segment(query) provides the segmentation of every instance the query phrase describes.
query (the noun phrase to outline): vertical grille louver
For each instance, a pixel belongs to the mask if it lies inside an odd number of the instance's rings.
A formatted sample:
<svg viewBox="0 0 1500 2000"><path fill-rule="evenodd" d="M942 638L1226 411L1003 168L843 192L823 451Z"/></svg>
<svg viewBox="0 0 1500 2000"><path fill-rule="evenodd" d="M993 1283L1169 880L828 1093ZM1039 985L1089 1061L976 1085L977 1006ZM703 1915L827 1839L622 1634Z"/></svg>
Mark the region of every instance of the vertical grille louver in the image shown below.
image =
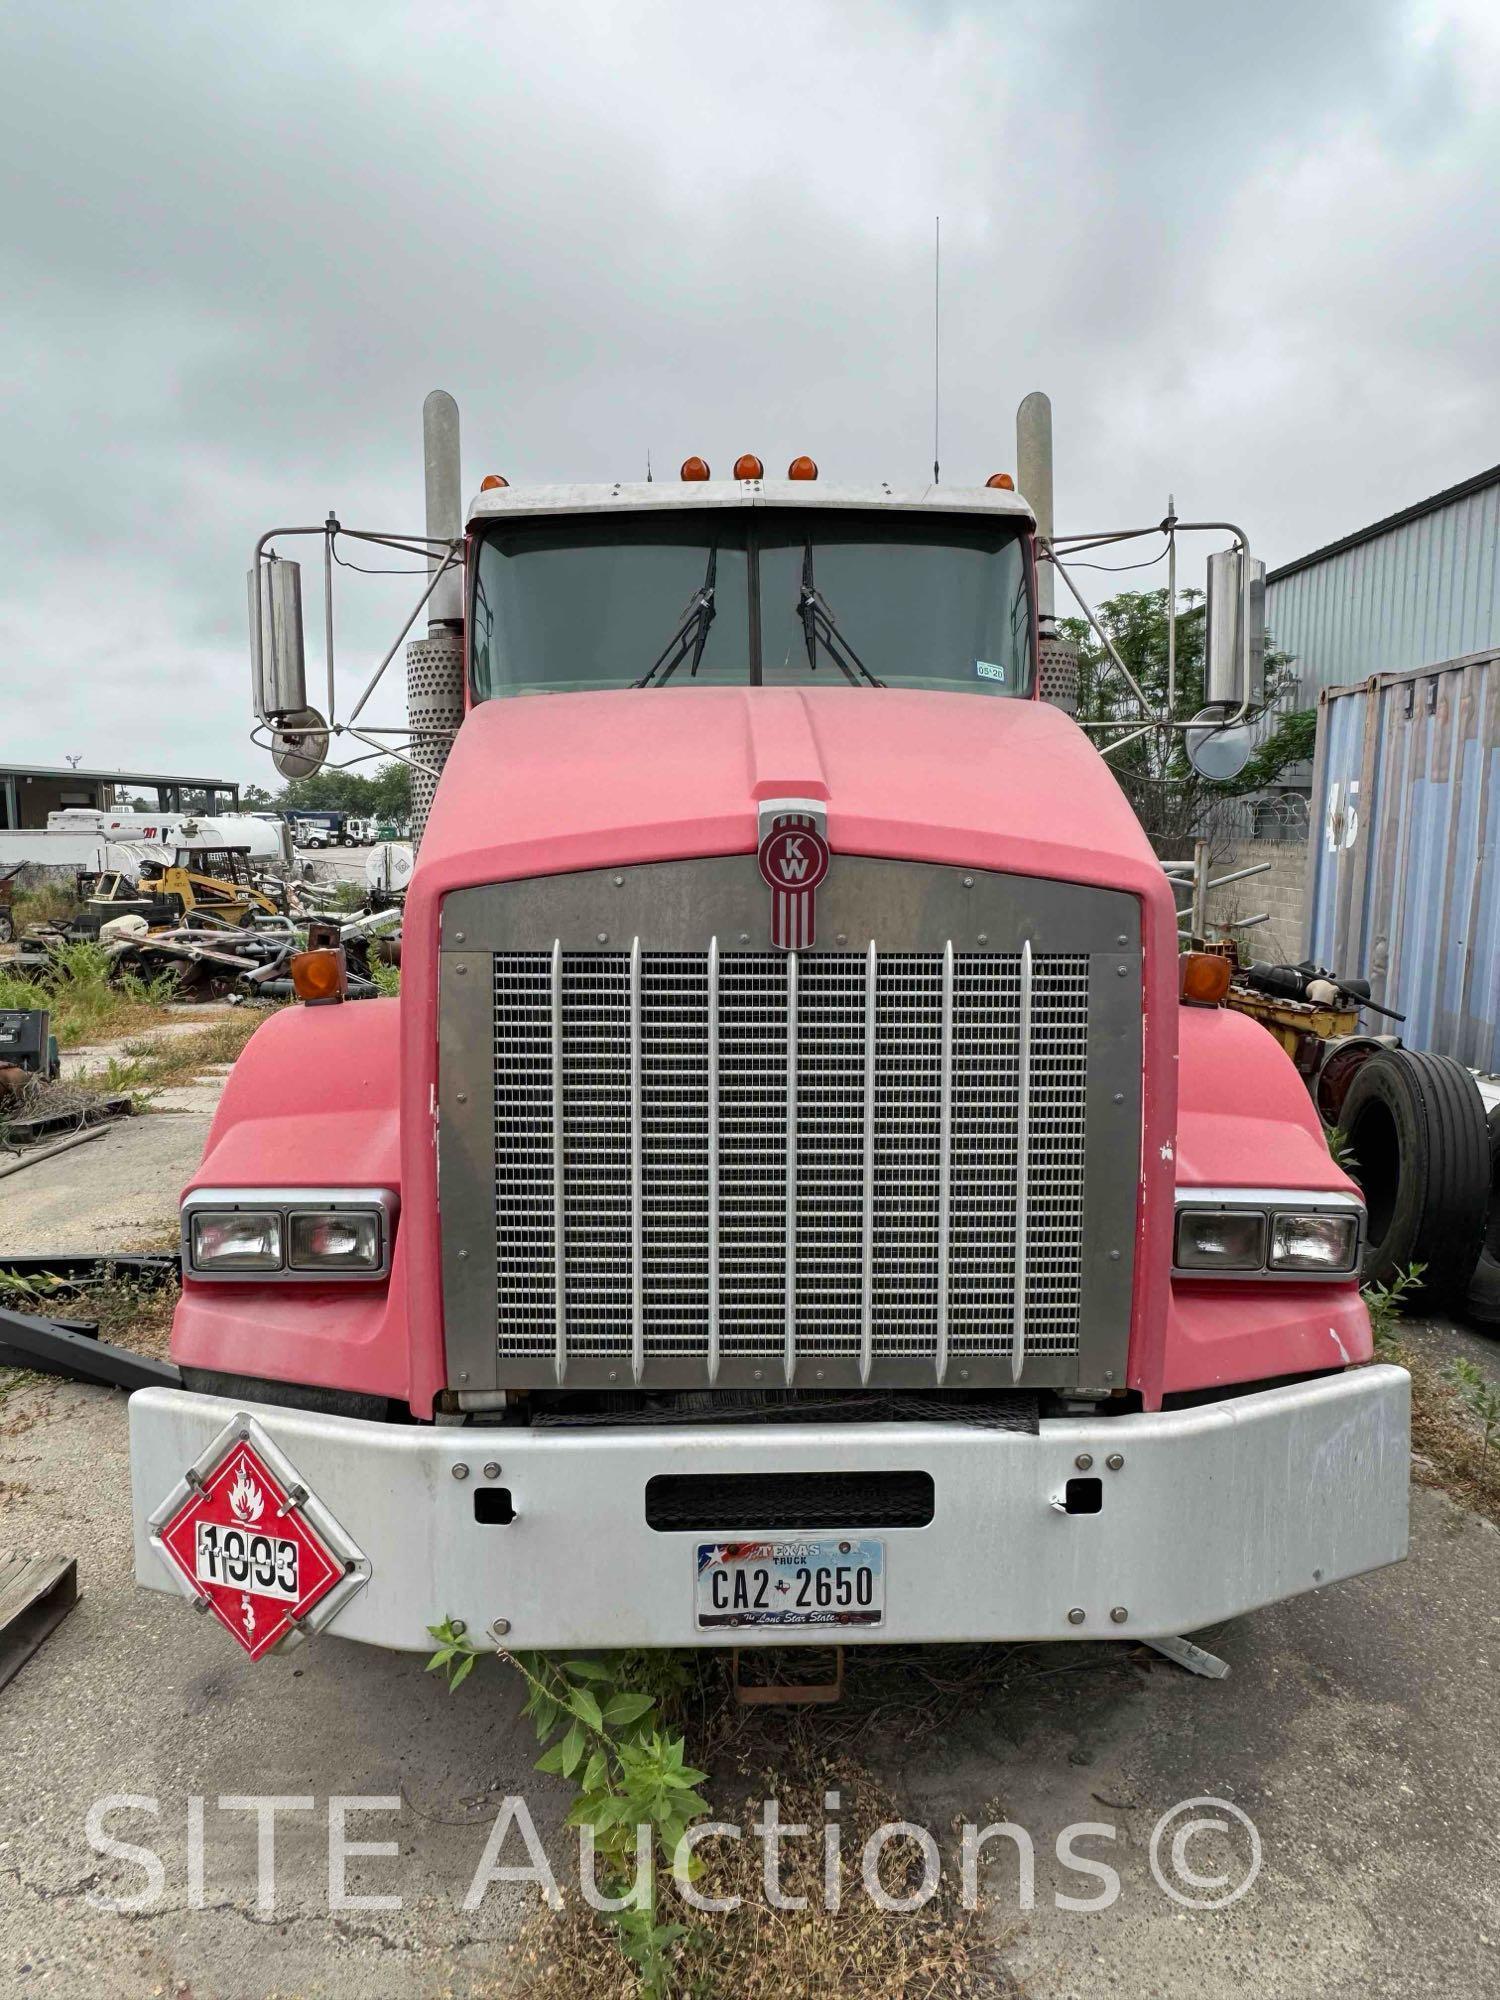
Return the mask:
<svg viewBox="0 0 1500 2000"><path fill-rule="evenodd" d="M756 952L502 950L493 955L496 1257L499 1355L552 1360L561 1381L574 1361L618 1358L624 1383L664 1356L711 1382L730 1361L764 1361L768 1379L808 1379L818 1359L837 1360L876 1380L885 1364L912 1363L951 1383L969 1356L1027 1356L1076 1353L1082 1285L1091 959L1086 952Z"/></svg>

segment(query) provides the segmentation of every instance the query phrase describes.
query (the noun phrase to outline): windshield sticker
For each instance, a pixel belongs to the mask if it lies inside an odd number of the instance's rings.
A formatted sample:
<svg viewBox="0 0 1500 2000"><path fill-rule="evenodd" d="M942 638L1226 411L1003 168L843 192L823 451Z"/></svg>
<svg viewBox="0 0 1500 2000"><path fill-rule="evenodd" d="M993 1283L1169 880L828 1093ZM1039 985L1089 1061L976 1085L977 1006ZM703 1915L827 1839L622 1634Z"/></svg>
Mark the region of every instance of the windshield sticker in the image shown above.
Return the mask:
<svg viewBox="0 0 1500 2000"><path fill-rule="evenodd" d="M1005 665L983 660L975 660L975 672L978 677L1004 684L1008 681L1008 673Z"/></svg>

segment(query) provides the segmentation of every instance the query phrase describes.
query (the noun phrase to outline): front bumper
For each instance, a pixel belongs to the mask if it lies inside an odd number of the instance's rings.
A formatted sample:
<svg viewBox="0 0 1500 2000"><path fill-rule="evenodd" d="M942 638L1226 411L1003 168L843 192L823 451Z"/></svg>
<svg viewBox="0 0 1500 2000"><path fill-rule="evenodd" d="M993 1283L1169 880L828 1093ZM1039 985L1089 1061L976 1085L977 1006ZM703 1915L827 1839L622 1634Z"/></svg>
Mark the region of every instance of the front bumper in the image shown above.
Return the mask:
<svg viewBox="0 0 1500 2000"><path fill-rule="evenodd" d="M661 1474L926 1471L935 1483L930 1525L862 1529L887 1543L887 1612L874 1640L903 1643L1172 1636L1403 1558L1408 1524L1409 1377L1397 1367L1375 1366L1175 1412L1043 1421L1037 1436L928 1423L580 1431L396 1425L246 1405L309 1488L365 1551L372 1574L327 1624L335 1636L410 1651L430 1648L429 1625L461 1617L476 1643L489 1646L495 1620L509 1621L505 1644L527 1649L830 1642L829 1629L702 1633L693 1624L693 1547L711 1533L649 1528L643 1499L647 1480ZM241 1406L214 1396L148 1388L130 1399L136 1578L152 1589L181 1589L152 1542L148 1518ZM1061 1512L1063 1491L1086 1453L1103 1488L1097 1514ZM509 1490L517 1518L505 1525L476 1519L476 1494L499 1485ZM734 1520L722 1532L752 1540L756 1524Z"/></svg>

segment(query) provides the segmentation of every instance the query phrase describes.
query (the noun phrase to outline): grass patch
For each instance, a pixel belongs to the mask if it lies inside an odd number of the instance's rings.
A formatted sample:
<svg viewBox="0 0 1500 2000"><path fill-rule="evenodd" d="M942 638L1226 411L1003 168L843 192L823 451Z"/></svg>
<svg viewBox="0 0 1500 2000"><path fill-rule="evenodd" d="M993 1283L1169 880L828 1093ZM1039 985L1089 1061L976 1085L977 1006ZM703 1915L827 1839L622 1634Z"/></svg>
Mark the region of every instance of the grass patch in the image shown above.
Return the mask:
<svg viewBox="0 0 1500 2000"><path fill-rule="evenodd" d="M163 1020L177 987L174 975L145 980L131 973L112 978L109 952L92 941L82 940L59 944L44 963L30 967L25 973L0 966L0 1008L47 1008L51 1015L51 1030L63 1049L132 1033Z"/></svg>
<svg viewBox="0 0 1500 2000"><path fill-rule="evenodd" d="M907 1994L926 2000L995 2000L1020 1991L1003 1965L1008 1936L997 1935L988 1920L983 1895L973 1911L963 1908L959 1857L946 1851L936 1893L918 1909L904 1913L883 1911L864 1893L860 1854L874 1830L907 1817L893 1793L849 1759L820 1757L799 1734L778 1764L757 1774L755 1801L741 1814L720 1807L724 1820L741 1825L740 1839L707 1838L697 1850L705 1865L695 1887L700 1896L742 1899L738 1909L709 1915L682 1903L669 1877L661 1889L662 1916L684 1926L668 1992L695 2000L798 2000L900 2000ZM513 1948L524 1992L554 2000L634 2000L642 1989L621 1958L612 1932L576 1893L566 1892L561 1912L540 1909L524 1923ZM782 1820L814 1828L839 1825L838 1908L826 1908L823 1838L793 1838L780 1843L782 1895L808 1898L805 1910L780 1910L768 1905L762 1879L762 1845L754 1826L760 1797L777 1798ZM885 1850L879 1878L891 1897L910 1897L922 1884L922 1857L910 1842L893 1841ZM836 1813L824 1807L830 1793L840 1800Z"/></svg>
<svg viewBox="0 0 1500 2000"><path fill-rule="evenodd" d="M1408 1335L1384 1334L1378 1343L1378 1358L1404 1367L1412 1377L1411 1410L1413 1476L1420 1484L1444 1490L1461 1503L1500 1526L1500 1455L1487 1440L1483 1421L1467 1403L1462 1382L1426 1357Z"/></svg>
<svg viewBox="0 0 1500 2000"><path fill-rule="evenodd" d="M23 1275L0 1266L0 1302L11 1310L61 1318L96 1320L101 1340L149 1356L163 1359L167 1354L172 1318L181 1284L176 1279L151 1280L123 1270L102 1268L98 1278L67 1279ZM33 1376L0 1372L0 1404L12 1389Z"/></svg>
<svg viewBox="0 0 1500 2000"><path fill-rule="evenodd" d="M113 1070L117 1079L113 1088L145 1091L190 1082L207 1069L233 1064L261 1024L279 1009L274 1006L245 1006L194 1031L155 1039L140 1039L126 1043L122 1062L112 1062L97 1074L102 1088Z"/></svg>

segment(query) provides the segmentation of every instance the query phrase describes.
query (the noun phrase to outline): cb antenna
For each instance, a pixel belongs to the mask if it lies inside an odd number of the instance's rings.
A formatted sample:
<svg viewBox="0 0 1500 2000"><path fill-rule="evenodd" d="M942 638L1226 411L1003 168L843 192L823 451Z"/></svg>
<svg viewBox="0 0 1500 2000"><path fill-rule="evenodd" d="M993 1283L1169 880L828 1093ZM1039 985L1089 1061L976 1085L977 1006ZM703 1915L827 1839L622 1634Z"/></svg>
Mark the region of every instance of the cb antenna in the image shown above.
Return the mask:
<svg viewBox="0 0 1500 2000"><path fill-rule="evenodd" d="M941 220L940 215L935 218L934 273L934 336L933 359L934 440L933 484L940 484L940 288Z"/></svg>

